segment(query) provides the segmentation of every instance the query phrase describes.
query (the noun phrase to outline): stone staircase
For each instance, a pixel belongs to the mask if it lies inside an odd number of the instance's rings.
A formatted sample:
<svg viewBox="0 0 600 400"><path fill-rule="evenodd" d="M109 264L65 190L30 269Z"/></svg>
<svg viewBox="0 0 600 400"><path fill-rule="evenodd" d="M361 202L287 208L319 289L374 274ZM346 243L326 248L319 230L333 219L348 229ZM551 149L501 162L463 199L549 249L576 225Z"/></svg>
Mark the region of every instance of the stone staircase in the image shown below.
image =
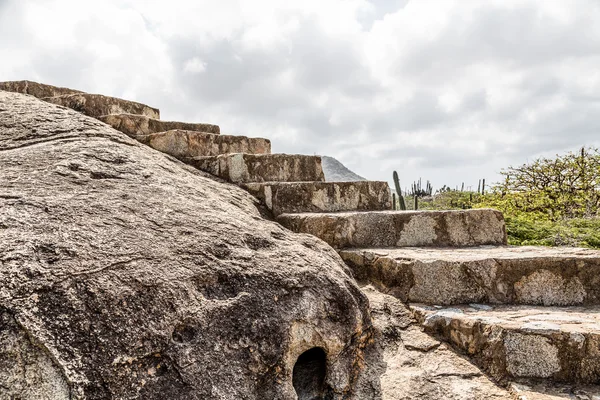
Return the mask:
<svg viewBox="0 0 600 400"><path fill-rule="evenodd" d="M265 205L275 220L292 231L315 235L336 249L361 284L371 285L409 305L422 329L453 346L498 382L512 387L514 398L531 400L561 398L600 399L600 366L600 251L506 246L506 234L503 216L495 210L433 211L391 211L391 194L387 182L327 182L319 156L272 154L269 139L222 135L217 125L161 121L158 110L139 103L29 82L0 82L0 89L28 94L96 118L146 145L246 189ZM583 384L591 384L580 397L575 387ZM568 397L546 394L536 386L548 388L547 393L567 393ZM555 383L564 383L569 389L556 389Z"/></svg>

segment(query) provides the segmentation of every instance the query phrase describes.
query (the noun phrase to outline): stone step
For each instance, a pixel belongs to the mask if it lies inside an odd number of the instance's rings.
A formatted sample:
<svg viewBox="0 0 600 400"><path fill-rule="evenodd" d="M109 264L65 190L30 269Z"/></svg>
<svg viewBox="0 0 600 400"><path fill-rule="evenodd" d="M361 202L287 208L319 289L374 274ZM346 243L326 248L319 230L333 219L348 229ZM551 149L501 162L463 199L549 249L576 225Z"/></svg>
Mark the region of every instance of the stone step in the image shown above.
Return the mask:
<svg viewBox="0 0 600 400"><path fill-rule="evenodd" d="M137 140L157 150L185 161L188 158L202 156L216 156L222 154L235 153L270 154L271 148L271 144L268 139L258 138L250 138L243 136L220 135L193 131L177 130L171 130L169 131L137 136Z"/></svg>
<svg viewBox="0 0 600 400"><path fill-rule="evenodd" d="M0 82L0 90L31 95L39 99L58 96L78 93L82 93L81 91L49 85L23 80L25 81L14 81Z"/></svg>
<svg viewBox="0 0 600 400"><path fill-rule="evenodd" d="M411 308L426 331L451 344L466 354L493 377L501 381L523 379L546 379L556 382L583 383L595 384L600 383L600 306L576 307L508 306L477 305L442 308L413 304Z"/></svg>
<svg viewBox="0 0 600 400"><path fill-rule="evenodd" d="M201 123L191 123L171 121L162 121L156 118L133 114L126 114L112 113L114 114L100 116L98 119L107 124L131 137L134 137L173 130L185 130L216 134L220 134L220 128L216 125Z"/></svg>
<svg viewBox="0 0 600 400"><path fill-rule="evenodd" d="M209 157L199 157L187 159L186 162L202 170L234 183L267 182L291 182L324 181L324 177L319 156L280 154L255 154L235 153Z"/></svg>
<svg viewBox="0 0 600 400"><path fill-rule="evenodd" d="M551 306L580 305L600 305L600 251L570 248L528 247L485 247L459 248L344 249L338 253L352 269L357 280L371 283L404 301L441 305L478 303L542 305Z"/></svg>
<svg viewBox="0 0 600 400"><path fill-rule="evenodd" d="M277 221L292 231L315 235L335 248L371 248L394 247L432 247L498 245L506 244L506 234L503 216L499 211L488 209L478 209L476 210L441 211L386 211L309 214L282 214L277 217Z"/></svg>
<svg viewBox="0 0 600 400"><path fill-rule="evenodd" d="M272 182L243 184L243 187L266 204L275 216L285 213L298 213L309 212L313 213L362 210L391 210L391 196L388 182L366 181L358 181L356 182Z"/></svg>
<svg viewBox="0 0 600 400"><path fill-rule="evenodd" d="M600 400L600 386L596 385L572 385L549 383L542 383L525 381L523 382L514 382L509 385L509 392L513 395L515 400L566 400L570 399L577 400Z"/></svg>
<svg viewBox="0 0 600 400"><path fill-rule="evenodd" d="M98 118L105 115L112 114L124 114L122 113L142 115L151 118L160 119L159 110L140 103L97 94L79 93L71 94L42 98L42 100L58 105L70 108L91 117Z"/></svg>

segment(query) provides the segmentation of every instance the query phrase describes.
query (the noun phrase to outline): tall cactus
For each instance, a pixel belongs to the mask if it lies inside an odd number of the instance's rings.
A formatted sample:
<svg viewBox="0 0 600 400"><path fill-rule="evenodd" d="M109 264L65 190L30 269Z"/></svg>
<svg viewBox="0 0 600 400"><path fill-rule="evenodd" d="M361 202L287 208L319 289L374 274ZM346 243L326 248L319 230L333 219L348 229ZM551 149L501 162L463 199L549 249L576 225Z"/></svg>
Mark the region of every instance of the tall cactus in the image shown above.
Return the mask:
<svg viewBox="0 0 600 400"><path fill-rule="evenodd" d="M402 194L401 188L397 172L393 170L393 178L395 186L396 191L398 196L400 210L406 210L406 206L404 198Z"/></svg>

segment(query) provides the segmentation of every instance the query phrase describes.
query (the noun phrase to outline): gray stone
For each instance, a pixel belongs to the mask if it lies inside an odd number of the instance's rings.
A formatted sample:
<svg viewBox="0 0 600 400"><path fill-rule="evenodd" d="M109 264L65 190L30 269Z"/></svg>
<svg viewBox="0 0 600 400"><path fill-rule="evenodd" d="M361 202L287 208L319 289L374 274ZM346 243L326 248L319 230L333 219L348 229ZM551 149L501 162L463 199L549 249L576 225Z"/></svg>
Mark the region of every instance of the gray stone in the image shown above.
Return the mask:
<svg viewBox="0 0 600 400"><path fill-rule="evenodd" d="M26 81L16 81L0 82L0 90L31 95L40 99L44 98L79 93L83 93L76 90L33 82L24 80Z"/></svg>
<svg viewBox="0 0 600 400"><path fill-rule="evenodd" d="M210 157L200 157L186 160L190 165L226 180L235 183L270 182L288 182L325 181L321 165L321 159L317 156L281 154L266 154L262 155L237 153Z"/></svg>
<svg viewBox="0 0 600 400"><path fill-rule="evenodd" d="M0 398L89 399L296 399L293 372L300 355L310 349L323 348L327 371L318 376L331 399L378 399L370 394L380 385L363 360L369 351L373 329L366 299L333 249L313 237L291 233L275 223L261 218L254 198L235 185L227 184L157 152L92 118L21 94L0 92L0 320Z"/></svg>
<svg viewBox="0 0 600 400"><path fill-rule="evenodd" d="M413 319L406 305L394 297L378 292L375 288L368 286L363 288L363 292L368 296L374 325L376 329L374 341L380 352L380 358L373 358L370 352L364 362L380 367L378 371L381 384L381 398L387 400L407 400L411 399L428 400L504 400L513 399L510 393L493 382L478 368L453 351L448 346L423 332ZM371 400L378 397L365 397L364 400Z"/></svg>
<svg viewBox="0 0 600 400"><path fill-rule="evenodd" d="M159 110L140 103L97 94L79 93L70 94L44 98L42 100L58 105L69 108L95 118L110 114L121 114L125 113L142 115L151 118L159 119L160 115Z"/></svg>
<svg viewBox="0 0 600 400"><path fill-rule="evenodd" d="M114 113L110 115L99 116L98 119L107 124L131 137L134 137L173 130L184 130L208 133L219 134L220 130L219 126L205 123L191 123L172 121L163 121L156 118L142 115L128 114L120 114Z"/></svg>
<svg viewBox="0 0 600 400"><path fill-rule="evenodd" d="M440 309L414 304L412 308L428 333L434 334L464 352L497 380L530 379L550 379L555 382L594 384L600 382L600 308L596 306L580 307L494 306L492 310L477 310L467 306L458 307L460 311Z"/></svg>
<svg viewBox="0 0 600 400"><path fill-rule="evenodd" d="M282 214L276 220L293 231L315 235L335 248L368 248L422 246L426 247L495 245L507 244L504 220L500 212L488 209L461 211L398 211L353 212L312 214Z"/></svg>
<svg viewBox="0 0 600 400"><path fill-rule="evenodd" d="M321 212L329 212L363 210L389 210L391 206L391 197L388 182L364 181L356 182L280 182L250 183L243 185L245 189L265 203L275 216L284 213Z"/></svg>
<svg viewBox="0 0 600 400"><path fill-rule="evenodd" d="M175 130L169 131L135 137L137 140L161 152L168 154L184 161L189 158L201 156L214 156L222 154L234 153L269 154L271 150L271 144L268 139L258 138L250 138L243 136L235 136L204 133L195 131Z"/></svg>
<svg viewBox="0 0 600 400"><path fill-rule="evenodd" d="M444 305L474 303L553 305L600 304L600 251L587 249L535 247L484 246L464 249L444 248L352 249L341 250L340 255L353 271L355 277L361 281L369 282L405 301Z"/></svg>
<svg viewBox="0 0 600 400"><path fill-rule="evenodd" d="M524 383L515 383L509 384L509 391L514 395L516 400L562 400L566 399L573 400L600 400L600 387L592 385L581 385L571 386L548 383L532 383L528 382Z"/></svg>

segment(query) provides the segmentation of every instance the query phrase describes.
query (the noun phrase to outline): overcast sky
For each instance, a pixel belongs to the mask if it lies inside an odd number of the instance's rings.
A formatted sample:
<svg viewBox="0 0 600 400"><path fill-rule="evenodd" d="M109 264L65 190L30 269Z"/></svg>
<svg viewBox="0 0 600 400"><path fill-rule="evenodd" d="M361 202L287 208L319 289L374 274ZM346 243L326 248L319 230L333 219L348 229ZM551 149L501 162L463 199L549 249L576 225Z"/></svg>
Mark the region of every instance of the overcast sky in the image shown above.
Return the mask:
<svg viewBox="0 0 600 400"><path fill-rule="evenodd" d="M0 80L31 80L139 101L160 108L163 119L220 124L223 133L271 138L274 152L332 155L365 178L390 181L393 169L398 171L404 186L420 177L431 180L435 188L445 185L477 185L478 178L497 180L500 168L587 145L600 145L600 0L408 0L239 0L101 0L0 0Z"/></svg>

